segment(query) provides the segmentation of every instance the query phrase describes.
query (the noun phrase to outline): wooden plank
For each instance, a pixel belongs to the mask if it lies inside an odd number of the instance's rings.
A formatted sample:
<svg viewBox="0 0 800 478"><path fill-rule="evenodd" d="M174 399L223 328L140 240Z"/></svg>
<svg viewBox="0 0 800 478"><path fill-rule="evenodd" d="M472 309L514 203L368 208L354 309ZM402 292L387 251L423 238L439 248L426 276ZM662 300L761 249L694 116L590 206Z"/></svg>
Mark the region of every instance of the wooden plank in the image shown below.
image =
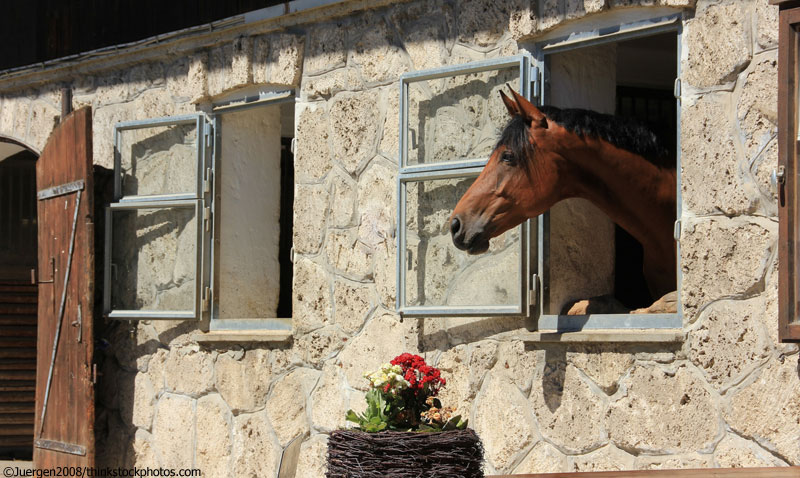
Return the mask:
<svg viewBox="0 0 800 478"><path fill-rule="evenodd" d="M31 337L35 338L37 332L36 327L26 326L11 326L0 324L0 338L8 338Z"/></svg>
<svg viewBox="0 0 800 478"><path fill-rule="evenodd" d="M5 370L0 369L0 381L14 380L18 380L33 381L35 385L35 376L36 378L35 367L30 370L22 370L18 368L17 369Z"/></svg>
<svg viewBox="0 0 800 478"><path fill-rule="evenodd" d="M648 470L626 471L586 472L553 473L533 474L499 475L492 475L485 478L645 478L765 478L800 478L800 467L773 467L771 468L744 468L722 469L695 469L673 470Z"/></svg>
<svg viewBox="0 0 800 478"><path fill-rule="evenodd" d="M11 424L0 427L0 436L13 436L31 434L32 436L33 428L33 424L23 425L25 424Z"/></svg>
<svg viewBox="0 0 800 478"><path fill-rule="evenodd" d="M0 361L0 370L4 371L9 370L33 370L35 374L36 367L36 363L35 359L5 359Z"/></svg>
<svg viewBox="0 0 800 478"><path fill-rule="evenodd" d="M35 409L35 403L32 401L28 402L10 402L6 403L0 402L0 413L4 414L7 413L33 413Z"/></svg>
<svg viewBox="0 0 800 478"><path fill-rule="evenodd" d="M35 348L0 348L0 359L7 358L17 359L26 358L35 358L37 354Z"/></svg>
<svg viewBox="0 0 800 478"><path fill-rule="evenodd" d="M5 315L37 315L37 304L4 304L0 303L0 314Z"/></svg>
<svg viewBox="0 0 800 478"><path fill-rule="evenodd" d="M9 413L7 414L0 414L0 425L19 424L28 424L33 427L35 417L33 413Z"/></svg>
<svg viewBox="0 0 800 478"><path fill-rule="evenodd" d="M33 447L33 437L29 434L18 436L0 436L0 447L10 447L14 446L23 447Z"/></svg>
<svg viewBox="0 0 800 478"><path fill-rule="evenodd" d="M36 327L37 323L37 317L34 315L24 316L26 315L0 315L0 325L28 326Z"/></svg>
<svg viewBox="0 0 800 478"><path fill-rule="evenodd" d="M5 294L0 296L0 304L36 304L38 299L39 298L33 295L21 294Z"/></svg>

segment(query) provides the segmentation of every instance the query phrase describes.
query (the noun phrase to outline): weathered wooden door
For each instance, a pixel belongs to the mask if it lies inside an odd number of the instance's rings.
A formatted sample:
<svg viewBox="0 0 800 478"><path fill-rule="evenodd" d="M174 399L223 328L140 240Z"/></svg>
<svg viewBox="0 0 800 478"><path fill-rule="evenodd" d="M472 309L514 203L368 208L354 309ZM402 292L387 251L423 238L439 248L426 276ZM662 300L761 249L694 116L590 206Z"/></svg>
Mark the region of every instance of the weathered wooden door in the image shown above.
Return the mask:
<svg viewBox="0 0 800 478"><path fill-rule="evenodd" d="M39 285L36 393L36 411L34 433L34 465L39 469L61 466L94 466L94 438L93 340L92 321L94 274L92 146L91 109L85 108L68 115L51 135L36 165L38 216L38 277Z"/></svg>

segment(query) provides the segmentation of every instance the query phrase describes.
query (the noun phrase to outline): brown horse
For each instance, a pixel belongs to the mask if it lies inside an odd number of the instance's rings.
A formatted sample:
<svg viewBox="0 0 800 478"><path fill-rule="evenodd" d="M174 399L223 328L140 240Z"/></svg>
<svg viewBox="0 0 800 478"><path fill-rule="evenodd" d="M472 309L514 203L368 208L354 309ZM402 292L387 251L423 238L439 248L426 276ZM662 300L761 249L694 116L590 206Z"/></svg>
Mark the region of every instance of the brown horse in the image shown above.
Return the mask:
<svg viewBox="0 0 800 478"><path fill-rule="evenodd" d="M482 172L457 204L450 218L450 230L455 246L472 254L480 254L488 249L490 239L546 211L563 199L582 198L589 200L643 245L643 272L652 296L657 299L676 289L675 246L673 230L676 213L676 175L674 169L659 166L655 159L664 155L653 134L643 127L614 117L584 110L562 110L552 107L538 108L512 89L513 100L501 92L501 96L512 118ZM569 313L582 313L574 309Z"/></svg>

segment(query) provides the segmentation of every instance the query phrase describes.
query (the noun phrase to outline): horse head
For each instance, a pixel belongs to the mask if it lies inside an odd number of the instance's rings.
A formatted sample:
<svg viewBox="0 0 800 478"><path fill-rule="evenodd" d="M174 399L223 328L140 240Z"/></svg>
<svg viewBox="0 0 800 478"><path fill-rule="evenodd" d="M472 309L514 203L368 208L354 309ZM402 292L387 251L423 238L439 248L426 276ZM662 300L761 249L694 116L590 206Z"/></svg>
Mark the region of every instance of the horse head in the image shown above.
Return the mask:
<svg viewBox="0 0 800 478"><path fill-rule="evenodd" d="M562 198L559 188L564 162L552 146L556 139L555 135L560 126L550 120L530 102L511 89L513 100L500 91L501 97L512 118L503 132L484 169L457 204L450 218L450 232L455 246L472 254L481 254L489 248L489 240L533 217L539 216Z"/></svg>

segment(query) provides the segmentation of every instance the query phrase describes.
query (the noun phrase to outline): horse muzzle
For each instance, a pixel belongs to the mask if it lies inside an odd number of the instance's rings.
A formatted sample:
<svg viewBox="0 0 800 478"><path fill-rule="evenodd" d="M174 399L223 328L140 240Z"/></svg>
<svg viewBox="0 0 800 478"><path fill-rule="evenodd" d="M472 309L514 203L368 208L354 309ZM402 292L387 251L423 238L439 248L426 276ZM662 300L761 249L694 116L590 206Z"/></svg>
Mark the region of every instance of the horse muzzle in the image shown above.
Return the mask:
<svg viewBox="0 0 800 478"><path fill-rule="evenodd" d="M461 219L457 215L452 218L450 226L450 231L453 243L458 249L463 250L471 254L481 254L487 251L489 247L489 235L485 233L484 227L476 231L472 228L467 227Z"/></svg>

